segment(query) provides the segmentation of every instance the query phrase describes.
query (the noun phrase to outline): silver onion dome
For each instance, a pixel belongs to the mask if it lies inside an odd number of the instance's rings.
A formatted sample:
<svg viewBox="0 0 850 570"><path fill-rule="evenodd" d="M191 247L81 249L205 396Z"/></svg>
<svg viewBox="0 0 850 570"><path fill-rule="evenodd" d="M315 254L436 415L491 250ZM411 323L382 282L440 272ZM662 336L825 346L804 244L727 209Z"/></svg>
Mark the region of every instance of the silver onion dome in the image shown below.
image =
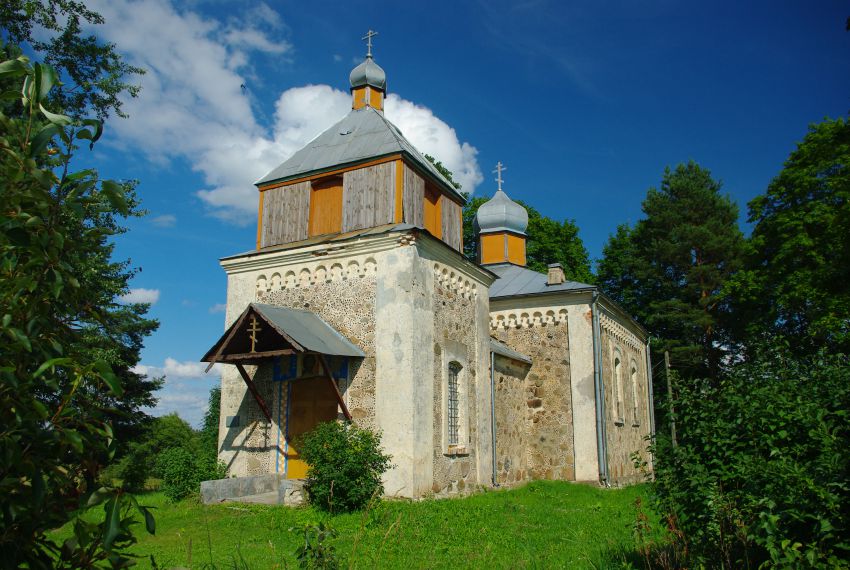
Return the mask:
<svg viewBox="0 0 850 570"><path fill-rule="evenodd" d="M485 203L478 210L474 221L479 233L490 233L500 231L508 231L524 235L528 224L528 214L525 208L513 201L501 190L497 190L492 199Z"/></svg>
<svg viewBox="0 0 850 570"><path fill-rule="evenodd" d="M351 71L350 78L350 85L352 89L366 85L386 91L386 75L384 71L380 66L376 64L371 56L367 56L365 60Z"/></svg>

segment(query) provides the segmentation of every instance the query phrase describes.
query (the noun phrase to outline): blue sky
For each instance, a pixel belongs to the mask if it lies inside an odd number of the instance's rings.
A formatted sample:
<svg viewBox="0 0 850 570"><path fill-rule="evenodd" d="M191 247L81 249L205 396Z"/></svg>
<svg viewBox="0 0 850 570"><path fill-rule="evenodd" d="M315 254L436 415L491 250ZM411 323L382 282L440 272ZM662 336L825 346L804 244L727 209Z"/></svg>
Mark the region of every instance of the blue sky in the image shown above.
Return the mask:
<svg viewBox="0 0 850 570"><path fill-rule="evenodd" d="M665 166L693 159L708 168L745 212L746 202L764 189L811 122L847 114L850 104L850 33L844 30L850 7L846 2L498 2L249 2L146 0L89 1L108 21L95 32L116 44L129 61L148 69L139 98L125 103L130 119L112 119L94 153L80 159L111 178L135 178L148 218L130 222L131 231L118 240L117 254L143 269L133 282L133 298L154 301L151 312L162 324L143 351L143 369L168 376L156 413L176 412L197 425L216 374L203 376L197 360L222 332L225 277L217 259L254 247L257 197L253 183L348 110L347 74L366 52L360 37L370 28L379 31L373 53L388 75L387 116L423 151L438 156L475 195L490 195L494 189L492 170L499 159L507 165L504 190L552 217L574 219L592 256L597 259L606 240L619 223L637 221L647 188L658 184Z"/></svg>

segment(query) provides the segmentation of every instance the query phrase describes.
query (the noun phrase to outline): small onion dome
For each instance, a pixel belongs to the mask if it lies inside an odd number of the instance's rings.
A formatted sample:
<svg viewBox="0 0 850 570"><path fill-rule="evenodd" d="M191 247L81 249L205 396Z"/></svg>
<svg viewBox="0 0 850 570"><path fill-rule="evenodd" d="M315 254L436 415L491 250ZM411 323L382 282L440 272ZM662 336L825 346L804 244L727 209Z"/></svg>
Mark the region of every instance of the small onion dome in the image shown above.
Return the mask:
<svg viewBox="0 0 850 570"><path fill-rule="evenodd" d="M386 75L383 69L375 63L370 55L363 62L353 69L350 75L350 85L352 89L367 85L381 90L386 92Z"/></svg>
<svg viewBox="0 0 850 570"><path fill-rule="evenodd" d="M524 235L528 224L528 214L525 208L513 201L501 190L497 190L492 199L480 206L476 214L475 223L480 233L490 233L500 231L507 231Z"/></svg>

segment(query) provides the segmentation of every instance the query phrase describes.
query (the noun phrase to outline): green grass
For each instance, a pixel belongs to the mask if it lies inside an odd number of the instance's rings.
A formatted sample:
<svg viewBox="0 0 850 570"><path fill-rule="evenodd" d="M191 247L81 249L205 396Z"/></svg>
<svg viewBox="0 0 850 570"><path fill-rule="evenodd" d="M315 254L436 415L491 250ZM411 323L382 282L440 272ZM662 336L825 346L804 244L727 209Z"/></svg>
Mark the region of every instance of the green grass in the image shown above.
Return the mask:
<svg viewBox="0 0 850 570"><path fill-rule="evenodd" d="M294 553L301 536L290 528L323 520L339 532L333 543L344 568L615 568L629 567L628 561L636 562L632 527L635 520L635 499L646 496L649 488L641 485L619 490L603 490L584 485L539 481L514 490L486 492L461 499L418 501L383 501L365 513L328 516L312 509L236 504L204 506L190 500L171 505L160 492L143 495L140 503L156 506L157 536L148 535L138 526L139 544L133 549L136 554L154 556L159 567L203 568L211 562L218 568L298 568ZM149 560L142 559L139 567L149 567Z"/></svg>

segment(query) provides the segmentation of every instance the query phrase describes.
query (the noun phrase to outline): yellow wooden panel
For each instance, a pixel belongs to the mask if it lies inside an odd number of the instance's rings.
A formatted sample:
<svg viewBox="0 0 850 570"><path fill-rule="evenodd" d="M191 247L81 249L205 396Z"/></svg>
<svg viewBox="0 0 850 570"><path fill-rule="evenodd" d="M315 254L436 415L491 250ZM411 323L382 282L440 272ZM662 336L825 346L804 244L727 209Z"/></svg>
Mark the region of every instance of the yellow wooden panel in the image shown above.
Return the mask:
<svg viewBox="0 0 850 570"><path fill-rule="evenodd" d="M258 218L257 239L257 249L261 248L263 210L264 202L264 193L260 191L259 196Z"/></svg>
<svg viewBox="0 0 850 570"><path fill-rule="evenodd" d="M302 460L296 447L300 436L315 428L318 423L335 420L337 416L337 400L332 388L325 377L315 377L296 381L292 385L290 396L288 426L288 447L286 455L286 478L297 479L306 477L308 466L306 462Z"/></svg>
<svg viewBox="0 0 850 570"><path fill-rule="evenodd" d="M383 93L376 89L370 87L369 94L369 105L374 108L378 110L383 110Z"/></svg>
<svg viewBox="0 0 850 570"><path fill-rule="evenodd" d="M404 179L404 168L403 161L399 159L395 164L396 168L395 173L395 215L394 219L395 223L401 223L404 221L403 216L403 201Z"/></svg>
<svg viewBox="0 0 850 570"><path fill-rule="evenodd" d="M507 243L507 257L510 262L518 265L525 266L526 262L526 256L525 237L509 234L508 234L506 235Z"/></svg>
<svg viewBox="0 0 850 570"><path fill-rule="evenodd" d="M341 178L334 178L328 181L313 182L310 200L310 213L308 233L310 237L314 236L341 232L342 222L342 206L343 186Z"/></svg>
<svg viewBox="0 0 850 570"><path fill-rule="evenodd" d="M480 255L482 264L494 263L498 263L506 261L505 248L505 239L506 237L504 233L480 234Z"/></svg>
<svg viewBox="0 0 850 570"><path fill-rule="evenodd" d="M352 109L360 109L366 106L366 86L360 87L354 89L352 93L353 95L353 102Z"/></svg>
<svg viewBox="0 0 850 570"><path fill-rule="evenodd" d="M423 201L423 221L425 229L429 231L434 236L438 238L442 238L441 196L440 192L427 182L426 184Z"/></svg>

